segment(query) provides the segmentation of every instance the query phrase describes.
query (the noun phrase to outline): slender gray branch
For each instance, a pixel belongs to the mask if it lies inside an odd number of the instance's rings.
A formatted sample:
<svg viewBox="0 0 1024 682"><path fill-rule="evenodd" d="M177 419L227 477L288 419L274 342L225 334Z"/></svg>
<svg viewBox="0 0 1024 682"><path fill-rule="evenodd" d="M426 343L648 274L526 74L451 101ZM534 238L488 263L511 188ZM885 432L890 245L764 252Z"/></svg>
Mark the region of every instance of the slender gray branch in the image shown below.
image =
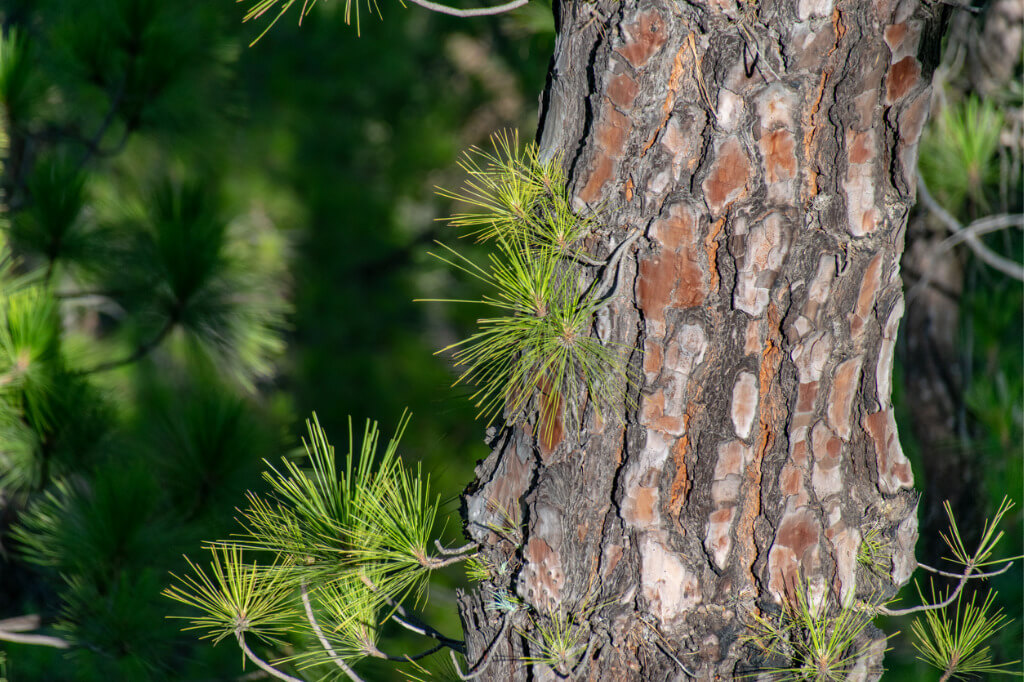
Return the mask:
<svg viewBox="0 0 1024 682"><path fill-rule="evenodd" d="M958 579L962 578L964 573L956 573L948 572L917 562L919 567L933 573L946 577ZM1013 562L1009 563L1000 570L986 573L974 573L968 576L969 579L985 579L999 575L1007 571Z"/></svg>
<svg viewBox="0 0 1024 682"><path fill-rule="evenodd" d="M457 548L447 548L442 545L439 540L435 539L435 546L442 555L450 556L464 554L473 550L479 547L479 543L475 542L471 542Z"/></svg>
<svg viewBox="0 0 1024 682"><path fill-rule="evenodd" d="M465 643L461 641L446 636L436 629L407 612L403 606L385 595L381 595L384 600L394 611L389 617L397 624L415 633L432 638L452 650L465 654ZM360 578L372 592L378 593L376 585L364 575Z"/></svg>
<svg viewBox="0 0 1024 682"><path fill-rule="evenodd" d="M0 629L0 640L23 644L45 646L62 649L67 649L71 647L71 643L69 641L56 637L45 635L23 633Z"/></svg>
<svg viewBox="0 0 1024 682"><path fill-rule="evenodd" d="M245 640L244 633L240 631L236 633L237 641L245 656L258 667L265 672L275 678L289 682L304 682L303 680L289 675L275 668L255 655L249 647Z"/></svg>
<svg viewBox="0 0 1024 682"><path fill-rule="evenodd" d="M422 566L431 570L442 568L468 559L475 555L475 551L474 553L451 556L443 558L439 557L425 557L419 561Z"/></svg>
<svg viewBox="0 0 1024 682"><path fill-rule="evenodd" d="M450 652L451 659L455 668L456 674L463 680L470 680L478 677L484 673L488 668L498 641L502 638L507 630L509 619L506 615L502 620L502 624L498 631L476 664L471 667L466 673L462 672L461 667L455 654L454 650Z"/></svg>
<svg viewBox="0 0 1024 682"><path fill-rule="evenodd" d="M963 233L963 240L971 249L977 257L991 267L1019 281L1024 281L1024 266L994 252L982 243L977 234L968 232L960 222L938 203L930 193L919 171L917 175L919 195L922 203L955 235Z"/></svg>
<svg viewBox="0 0 1024 682"><path fill-rule="evenodd" d="M601 301L598 310L606 306L614 297L617 293L621 284L621 278L619 264L622 257L627 250L639 237L642 233L641 228L634 228L633 232L628 235L616 248L607 260L601 279L594 286L591 290L600 292L597 299ZM614 278L614 284L611 283Z"/></svg>
<svg viewBox="0 0 1024 682"><path fill-rule="evenodd" d="M318 640L333 662L354 682L364 682L340 656L336 652L323 633L322 629L314 615L309 597L306 583L304 580L301 584L301 596L307 619Z"/></svg>
<svg viewBox="0 0 1024 682"><path fill-rule="evenodd" d="M511 11L528 4L529 0L513 0L504 4L492 7L468 9L460 9L441 4L435 3L428 0L411 0L409 1L427 10L462 18L467 18L481 16L491 16Z"/></svg>
<svg viewBox="0 0 1024 682"><path fill-rule="evenodd" d="M973 565L967 566L962 574L949 576L959 578L957 586L946 599L938 603L921 605L904 609L889 609L883 606L876 606L873 610L880 614L890 616L901 616L926 611L941 609L955 601L969 580L982 577L990 577L1004 573L1012 566L1012 561L1000 570L987 574L973 574Z"/></svg>
<svg viewBox="0 0 1024 682"><path fill-rule="evenodd" d="M166 337L173 329L176 323L176 316L170 316L164 325L152 339L140 345L129 355L120 359L103 363L89 369L78 371L79 375L89 375L113 370L139 361L159 346Z"/></svg>
<svg viewBox="0 0 1024 682"><path fill-rule="evenodd" d="M1013 227L1019 227L1024 226L1024 214L997 214L974 220L961 231L949 237L939 244L939 248L945 250L962 242L973 236L977 236Z"/></svg>

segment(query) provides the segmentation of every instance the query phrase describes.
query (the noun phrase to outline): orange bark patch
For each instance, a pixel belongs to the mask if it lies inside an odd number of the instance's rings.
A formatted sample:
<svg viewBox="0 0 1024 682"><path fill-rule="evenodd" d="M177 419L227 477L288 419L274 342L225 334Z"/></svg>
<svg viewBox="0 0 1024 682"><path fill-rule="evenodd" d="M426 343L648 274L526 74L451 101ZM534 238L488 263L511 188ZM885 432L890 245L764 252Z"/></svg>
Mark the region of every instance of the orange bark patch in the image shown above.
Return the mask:
<svg viewBox="0 0 1024 682"><path fill-rule="evenodd" d="M690 485L685 458L689 439L684 435L673 447L673 460L677 466L670 491L670 508L677 513L685 503L690 489Z"/></svg>
<svg viewBox="0 0 1024 682"><path fill-rule="evenodd" d="M878 253L872 259L867 266L854 310L850 317L850 328L852 337L856 342L863 334L864 326L868 317L874 306L875 299L880 283L880 275L883 253Z"/></svg>
<svg viewBox="0 0 1024 682"><path fill-rule="evenodd" d="M640 280L638 286L640 305L646 316L660 322L664 322L665 308L672 307L681 309L699 305L704 301L705 295L702 272L694 255L686 249L681 252L665 251L657 256L640 262Z"/></svg>
<svg viewBox="0 0 1024 682"><path fill-rule="evenodd" d="M859 164L868 162L872 158L874 151L874 140L873 135L869 132L852 132L852 139L849 144L849 162L852 164Z"/></svg>
<svg viewBox="0 0 1024 682"><path fill-rule="evenodd" d="M620 108L626 110L631 109L638 93L638 86L635 80L626 74L620 74L611 80L606 90L606 93L611 102Z"/></svg>
<svg viewBox="0 0 1024 682"><path fill-rule="evenodd" d="M780 474L779 485L780 483L780 491L787 496L794 496L800 493L803 486L803 472L798 468L787 463L783 468ZM803 441L799 444L806 450L806 446Z"/></svg>
<svg viewBox="0 0 1024 682"><path fill-rule="evenodd" d="M788 514L783 518L776 536L776 544L791 549L797 557L802 557L807 550L818 544L820 537L820 529L812 514L803 509L792 514Z"/></svg>
<svg viewBox="0 0 1024 682"><path fill-rule="evenodd" d="M563 420L564 404L562 395L550 395L551 382L547 380L542 388L541 408L538 421L539 431L539 450L545 463L558 445L563 441L565 433Z"/></svg>
<svg viewBox="0 0 1024 682"><path fill-rule="evenodd" d="M614 167L614 161L606 155L601 155L598 159L588 179L586 184L579 194L579 198L589 204L597 203L602 197L602 191L604 186L611 177Z"/></svg>
<svg viewBox="0 0 1024 682"><path fill-rule="evenodd" d="M871 436L875 447L879 490L886 494L895 494L901 488L913 488L913 477L911 467L899 444L895 420L891 409L886 409L866 416L863 420L863 426Z"/></svg>
<svg viewBox="0 0 1024 682"><path fill-rule="evenodd" d="M900 23L891 25L886 28L884 32L884 39L891 51L896 51L900 46L907 33L907 25L904 21Z"/></svg>
<svg viewBox="0 0 1024 682"><path fill-rule="evenodd" d="M672 449L672 454L675 470L670 490L669 509L673 515L677 515L686 501L690 487L690 483L685 459L689 444L688 432L694 404L690 403L682 417L683 424L683 435L677 440Z"/></svg>
<svg viewBox="0 0 1024 682"><path fill-rule="evenodd" d="M743 194L751 172L750 163L738 139L731 136L720 146L710 172L702 184L706 202L713 215L719 215L724 207L738 198Z"/></svg>
<svg viewBox="0 0 1024 682"><path fill-rule="evenodd" d="M717 268L717 252L719 245L717 238L722 231L727 218L723 216L712 225L704 242L705 250L707 257L709 273L711 278L711 284L710 291L714 292L718 290L719 282L719 276Z"/></svg>
<svg viewBox="0 0 1024 682"><path fill-rule="evenodd" d="M593 164L593 168L585 186L578 196L586 203L595 203L601 199L605 184L612 178L616 163L621 156L624 143L632 126L628 118L609 104L603 108L601 122L597 127L595 134L599 156Z"/></svg>
<svg viewBox="0 0 1024 682"><path fill-rule="evenodd" d="M623 29L626 39L625 45L615 49L635 68L640 68L663 46L667 39L667 32L664 21L659 13L655 11L649 11L640 15L636 22L625 25Z"/></svg>
<svg viewBox="0 0 1024 682"><path fill-rule="evenodd" d="M649 396L644 396L641 405L640 423L662 432L678 435L684 431L684 423L681 415L677 416L665 413L666 400L664 391L660 389Z"/></svg>
<svg viewBox="0 0 1024 682"><path fill-rule="evenodd" d="M811 413L814 409L814 405L818 391L819 382L807 382L799 385L798 389L796 413Z"/></svg>
<svg viewBox="0 0 1024 682"><path fill-rule="evenodd" d="M921 65L913 56L907 56L891 66L887 80L887 103L892 103L900 99L907 94L912 87L919 81L921 72Z"/></svg>
<svg viewBox="0 0 1024 682"><path fill-rule="evenodd" d="M859 386L861 363L861 358L857 357L845 361L837 368L831 390L828 408L828 419L835 433L844 440L848 440L851 432L850 420L853 401Z"/></svg>
<svg viewBox="0 0 1024 682"><path fill-rule="evenodd" d="M656 377L661 370L664 358L664 352L663 345L659 342L652 341L649 336L645 344L644 361L644 370L650 377Z"/></svg>
<svg viewBox="0 0 1024 682"><path fill-rule="evenodd" d="M669 209L669 217L653 221L649 235L666 248L675 251L692 247L695 241L695 236L694 232L695 222L693 213L681 204L674 204Z"/></svg>
<svg viewBox="0 0 1024 682"><path fill-rule="evenodd" d="M761 136L759 145L764 161L766 182L773 183L786 181L796 176L795 138L789 130L779 129Z"/></svg>
<svg viewBox="0 0 1024 682"><path fill-rule="evenodd" d="M680 85L681 78L683 74L683 67L682 60L685 50L685 42L674 58L673 65L667 86L667 95L662 107L663 115L657 128L641 151L640 158L642 158L656 141L658 135L665 126L668 121L675 103L675 99Z"/></svg>

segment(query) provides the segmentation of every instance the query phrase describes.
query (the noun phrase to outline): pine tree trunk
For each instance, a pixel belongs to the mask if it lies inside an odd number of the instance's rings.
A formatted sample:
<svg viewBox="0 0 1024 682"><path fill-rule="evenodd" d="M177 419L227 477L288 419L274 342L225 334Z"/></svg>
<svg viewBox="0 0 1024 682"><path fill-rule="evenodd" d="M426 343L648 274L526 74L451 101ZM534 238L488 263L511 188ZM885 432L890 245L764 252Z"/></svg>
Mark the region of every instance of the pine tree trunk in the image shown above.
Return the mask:
<svg viewBox="0 0 1024 682"><path fill-rule="evenodd" d="M831 610L847 599L884 600L913 572L917 497L908 463L900 448L890 397L895 334L904 309L899 264L908 212L914 201L917 142L929 109L929 76L937 54L941 17L915 0L760 2L647 0L600 2L555 3L559 35L542 104L541 153L563 160L580 207L600 210L603 230L590 251L606 255L635 228L644 232L622 263L622 287L595 325L601 338L632 347L641 382L621 407L621 420L586 415L583 424L562 424L548 443L522 424L491 434L492 450L464 498L467 529L496 567L492 581L460 599L470 664L488 657L482 680L542 680L570 677L598 680L730 679L765 665L747 638L755 614L775 614L802 589ZM537 642L554 615L573 616L566 633L581 638L563 662L528 663L551 655ZM880 673L885 639L871 627L860 639L854 679L876 679ZM855 561L863 533L874 526L890 544L885 570L872 571Z"/></svg>

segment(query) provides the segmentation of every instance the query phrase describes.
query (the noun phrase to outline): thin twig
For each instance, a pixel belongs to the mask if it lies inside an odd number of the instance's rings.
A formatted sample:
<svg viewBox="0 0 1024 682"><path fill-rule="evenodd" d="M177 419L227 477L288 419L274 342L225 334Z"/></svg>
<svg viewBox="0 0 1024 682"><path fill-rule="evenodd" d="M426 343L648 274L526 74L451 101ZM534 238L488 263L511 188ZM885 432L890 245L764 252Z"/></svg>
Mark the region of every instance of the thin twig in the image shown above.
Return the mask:
<svg viewBox="0 0 1024 682"><path fill-rule="evenodd" d="M435 546L441 554L448 556L463 554L479 548L479 543L475 542L471 542L457 548L446 548L441 544L439 539L435 539Z"/></svg>
<svg viewBox="0 0 1024 682"><path fill-rule="evenodd" d="M931 572L946 577L960 579L964 575L961 573L953 573L940 570L918 562L917 566ZM975 573L968 576L969 579L985 579L999 575L1007 571L1012 564L1012 562L1000 570L987 573Z"/></svg>
<svg viewBox="0 0 1024 682"><path fill-rule="evenodd" d="M308 593L306 582L304 580L301 584L301 596L307 619L321 645L335 664L354 682L364 682L340 656L336 652L331 644L326 638L319 624L314 615Z"/></svg>
<svg viewBox="0 0 1024 682"><path fill-rule="evenodd" d="M389 616L395 623L415 633L432 638L449 648L460 653L465 653L465 643L460 640L450 638L413 615L409 614L403 606L385 595L381 594L382 600L392 608L394 612ZM364 575L360 575L362 582L373 592L379 594L375 584Z"/></svg>
<svg viewBox="0 0 1024 682"><path fill-rule="evenodd" d="M240 647L247 658L263 671L276 678L288 682L304 682L303 680L289 675L275 668L255 655L249 647L245 640L243 631L236 632L236 637Z"/></svg>
<svg viewBox="0 0 1024 682"><path fill-rule="evenodd" d="M655 626L643 619L640 619L640 622L650 628L654 633L657 639L662 642L654 641L656 647L672 659L686 674L692 678L697 676L683 664L680 660L671 650L671 646L665 637Z"/></svg>
<svg viewBox="0 0 1024 682"><path fill-rule="evenodd" d="M466 673L463 673L454 651L449 652L457 675L463 680L470 680L479 676L488 669L492 656L492 654L496 647L498 640L502 638L507 630L509 619L506 615L502 620L502 624L495 636L491 641L476 664L469 669Z"/></svg>
<svg viewBox="0 0 1024 682"><path fill-rule="evenodd" d="M1024 214L996 214L998 215L987 216L973 221L960 232L956 233L942 241L937 247L941 254L972 236L978 236L1012 227L1019 227L1024 225Z"/></svg>
<svg viewBox="0 0 1024 682"><path fill-rule="evenodd" d="M464 18L483 16L491 16L511 11L528 4L529 0L514 0L498 6L481 8L467 9L459 9L425 0L410 0L410 2L428 10L457 17Z"/></svg>
<svg viewBox="0 0 1024 682"><path fill-rule="evenodd" d="M963 239L978 258L993 268L1017 280L1024 281L1024 266L993 252L981 242L977 235L968 233ZM928 190L925 182L920 172L917 173L919 195L923 204L954 234L965 232L964 226L934 199Z"/></svg>
<svg viewBox="0 0 1024 682"><path fill-rule="evenodd" d="M445 567L465 560L470 558L476 554L476 552L454 556L450 556L446 558L434 557L424 557L418 561L424 567L433 570Z"/></svg>
<svg viewBox="0 0 1024 682"><path fill-rule="evenodd" d="M951 576L959 578L959 583L947 599L935 604L925 604L904 609L889 609L883 606L876 607L874 611L883 615L892 616L902 616L924 611L936 610L944 608L953 602L959 595L967 584L968 580L984 576L980 574L972 574L973 566L968 566L962 574ZM1012 566L1012 562L1007 564L1004 568L998 571L988 574L983 577L989 577L1002 574L1008 570Z"/></svg>
<svg viewBox="0 0 1024 682"><path fill-rule="evenodd" d="M104 372L122 367L142 359L160 345L160 344L175 326L176 322L176 317L171 315L168 319L162 329L149 341L140 345L129 355L121 359L102 363L92 368L78 371L78 375L89 375Z"/></svg>
<svg viewBox="0 0 1024 682"><path fill-rule="evenodd" d="M411 662L420 660L434 654L446 646L442 643L439 643L431 648L418 654L397 656L384 653L379 649L375 647L366 651L368 654L379 659L397 662Z"/></svg>
<svg viewBox="0 0 1024 682"><path fill-rule="evenodd" d="M581 660L574 669L569 672L574 679L581 679L589 664L596 638L592 635L589 639L586 649Z"/></svg>
<svg viewBox="0 0 1024 682"><path fill-rule="evenodd" d="M62 649L66 649L72 646L69 641L56 637L46 635L34 634L24 634L0 629L0 640L23 644L45 646Z"/></svg>
<svg viewBox="0 0 1024 682"><path fill-rule="evenodd" d="M623 240L608 258L601 279L591 288L595 291L602 292L596 299L602 302L598 305L598 310L604 307L613 299L619 288L621 281L619 263L626 250L637 240L643 231L639 228L634 228L634 231ZM614 286L610 283L614 277Z"/></svg>

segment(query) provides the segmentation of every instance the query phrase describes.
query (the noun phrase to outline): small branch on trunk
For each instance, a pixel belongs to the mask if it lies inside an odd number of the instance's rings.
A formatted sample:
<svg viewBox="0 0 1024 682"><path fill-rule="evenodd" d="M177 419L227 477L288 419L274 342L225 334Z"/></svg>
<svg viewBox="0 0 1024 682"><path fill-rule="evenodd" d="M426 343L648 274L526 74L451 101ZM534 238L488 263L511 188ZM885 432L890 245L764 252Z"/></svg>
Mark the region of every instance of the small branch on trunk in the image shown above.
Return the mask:
<svg viewBox="0 0 1024 682"><path fill-rule="evenodd" d="M660 642L656 641L655 646L664 653L676 663L682 671L692 678L697 676L684 665L671 649L671 645L662 633L652 624L641 618L640 622L650 628L654 633L656 637Z"/></svg>
<svg viewBox="0 0 1024 682"><path fill-rule="evenodd" d="M395 611L389 616L391 620L414 633L434 639L446 647L459 653L465 654L465 645L463 641L451 638L407 612L402 605L385 596L383 601ZM363 583L372 591L377 593L377 589L373 582L365 576L360 576Z"/></svg>
<svg viewBox="0 0 1024 682"><path fill-rule="evenodd" d="M352 682L364 682L341 657L336 652L331 644L326 638L313 612L308 593L307 585L304 580L301 584L301 596L307 619L316 636L322 647L326 652L334 663L347 675Z"/></svg>
<svg viewBox="0 0 1024 682"><path fill-rule="evenodd" d="M421 565L428 569L433 570L445 567L466 560L473 556L475 552L468 554L463 554L450 556L445 558L425 556L419 560Z"/></svg>
<svg viewBox="0 0 1024 682"><path fill-rule="evenodd" d="M621 284L621 278L619 264L622 257L626 251L639 237L642 233L641 228L634 228L633 232L624 239L608 258L601 279L592 286L592 290L601 292L597 298L600 302L595 312L607 306L617 293Z"/></svg>
<svg viewBox="0 0 1024 682"><path fill-rule="evenodd" d="M479 543L475 542L471 542L457 548L447 548L442 545L439 540L435 540L435 546L442 555L449 556L464 554L476 549L479 547Z"/></svg>
<svg viewBox="0 0 1024 682"><path fill-rule="evenodd" d="M446 646L442 643L438 643L437 645L421 653L413 655L408 655L396 656L384 653L379 649L375 647L366 651L370 656L384 660L399 662L413 662L427 657L437 652Z"/></svg>
<svg viewBox="0 0 1024 682"><path fill-rule="evenodd" d="M507 630L510 619L506 616L503 618L501 627L489 644L476 664L465 673L461 672L461 667L455 654L454 650L450 652L451 659L454 666L456 674L463 680L470 680L476 678L485 672L488 668L498 641L502 638Z"/></svg>

